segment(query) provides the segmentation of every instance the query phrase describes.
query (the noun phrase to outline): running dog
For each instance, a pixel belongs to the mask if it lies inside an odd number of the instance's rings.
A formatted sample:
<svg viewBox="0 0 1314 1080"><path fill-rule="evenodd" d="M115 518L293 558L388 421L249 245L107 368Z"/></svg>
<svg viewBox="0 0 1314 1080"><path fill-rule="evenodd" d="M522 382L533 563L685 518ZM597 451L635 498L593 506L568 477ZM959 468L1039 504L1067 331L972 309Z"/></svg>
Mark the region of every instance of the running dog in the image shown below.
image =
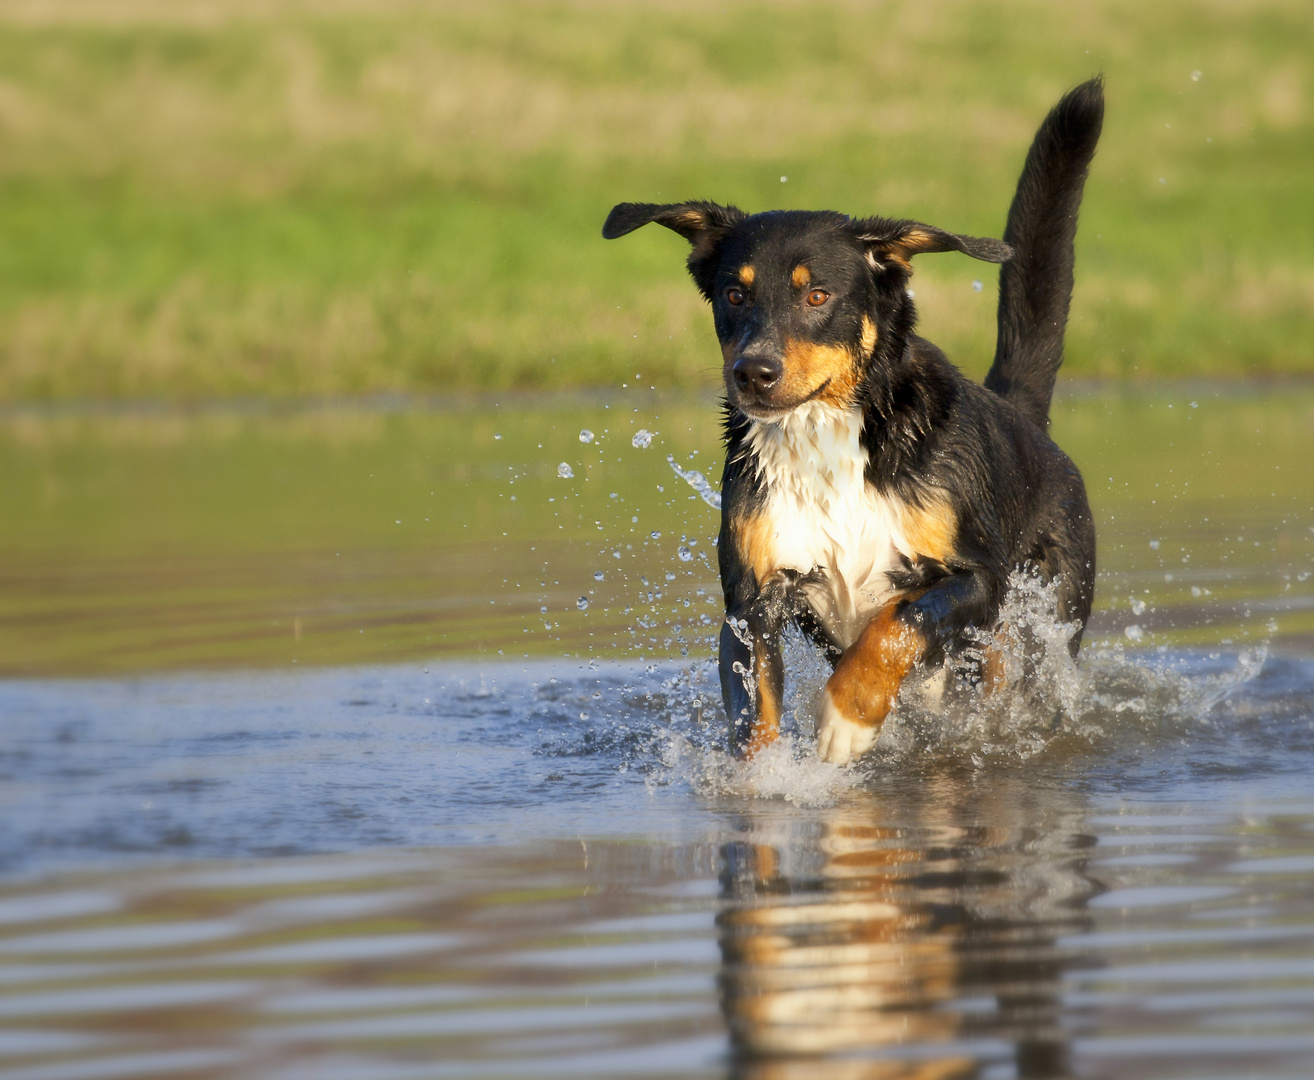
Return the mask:
<svg viewBox="0 0 1314 1080"><path fill-rule="evenodd" d="M871 748L905 678L916 666L941 664L996 623L1010 574L1021 569L1055 585L1061 619L1085 625L1093 601L1096 533L1080 473L1046 433L1071 296L1077 211L1104 117L1102 81L1095 78L1065 95L1041 124L1026 160L1001 241L959 235L913 221L809 211L746 212L702 200L675 204L620 203L609 213L602 236L612 240L654 220L689 240L688 270L712 309L724 363L726 452L718 556L727 615L720 636L720 676L734 752L748 756L777 737L783 699L782 629L791 620L823 650L833 665L817 722L818 756L842 765ZM908 287L913 256L949 250L1001 265L996 357L982 387L966 378L937 347L915 334L916 312Z"/></svg>

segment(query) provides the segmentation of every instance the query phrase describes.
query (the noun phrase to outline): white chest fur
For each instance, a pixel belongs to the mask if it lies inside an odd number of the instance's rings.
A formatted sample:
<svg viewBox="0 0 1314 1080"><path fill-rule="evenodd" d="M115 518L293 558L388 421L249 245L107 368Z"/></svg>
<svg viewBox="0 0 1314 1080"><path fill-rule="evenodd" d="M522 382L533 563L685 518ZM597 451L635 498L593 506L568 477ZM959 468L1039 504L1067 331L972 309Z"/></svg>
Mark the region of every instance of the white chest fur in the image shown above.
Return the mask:
<svg viewBox="0 0 1314 1080"><path fill-rule="evenodd" d="M914 556L900 526L901 508L865 482L866 455L859 440L862 412L810 402L779 420L753 422L746 440L755 455L768 490L763 522L768 560L773 568L805 572L820 571L818 584L805 586L808 603L841 647L849 646L892 591L886 572L902 564L900 555Z"/></svg>

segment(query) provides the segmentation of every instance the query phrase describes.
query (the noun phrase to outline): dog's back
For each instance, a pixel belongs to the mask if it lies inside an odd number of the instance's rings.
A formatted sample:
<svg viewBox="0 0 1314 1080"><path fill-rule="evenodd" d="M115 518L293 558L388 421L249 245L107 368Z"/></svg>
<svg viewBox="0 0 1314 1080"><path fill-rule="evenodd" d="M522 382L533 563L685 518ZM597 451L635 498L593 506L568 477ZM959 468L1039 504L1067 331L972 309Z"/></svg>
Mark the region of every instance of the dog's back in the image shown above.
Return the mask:
<svg viewBox="0 0 1314 1080"><path fill-rule="evenodd" d="M997 352L984 385L1002 396L1043 430L1047 427L1056 373L1062 361L1063 342L1073 285L1074 241L1085 179L1100 135L1104 108L1102 81L1097 77L1073 89L1059 101L1039 128L1028 155L1008 217L1004 238L1015 254L1001 268Z"/></svg>

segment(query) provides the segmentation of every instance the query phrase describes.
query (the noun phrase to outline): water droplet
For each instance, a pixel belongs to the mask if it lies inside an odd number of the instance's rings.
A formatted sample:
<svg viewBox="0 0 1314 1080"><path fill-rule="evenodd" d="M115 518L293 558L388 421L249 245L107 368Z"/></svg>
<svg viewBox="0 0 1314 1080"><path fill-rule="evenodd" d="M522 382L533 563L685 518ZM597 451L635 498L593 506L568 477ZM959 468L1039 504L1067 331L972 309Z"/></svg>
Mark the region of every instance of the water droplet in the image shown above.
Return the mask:
<svg viewBox="0 0 1314 1080"><path fill-rule="evenodd" d="M632 439L632 447L642 449L646 448L651 444L654 434L645 429L641 428L635 434Z"/></svg>
<svg viewBox="0 0 1314 1080"><path fill-rule="evenodd" d="M1146 603L1141 599L1133 597L1130 604L1133 615L1140 616L1146 611Z"/></svg>
<svg viewBox="0 0 1314 1080"><path fill-rule="evenodd" d="M557 472L559 477L568 479L573 477L573 471L568 463L563 462L558 465Z"/></svg>
<svg viewBox="0 0 1314 1080"><path fill-rule="evenodd" d="M681 561L687 562L692 560L692 552L687 546L681 545L678 550L678 556Z"/></svg>
<svg viewBox="0 0 1314 1080"><path fill-rule="evenodd" d="M1157 538L1149 542L1149 546L1151 550L1159 550L1160 546L1160 542Z"/></svg>
<svg viewBox="0 0 1314 1080"><path fill-rule="evenodd" d="M661 537L661 532L654 529L650 534L651 539L655 540L659 540Z"/></svg>
<svg viewBox="0 0 1314 1080"><path fill-rule="evenodd" d="M501 440L503 436L499 433L494 433L494 440Z"/></svg>
<svg viewBox="0 0 1314 1080"><path fill-rule="evenodd" d="M701 472L694 470L684 470L676 463L673 455L668 455L667 460L673 471L694 489L707 504L717 509L721 508L721 494L713 489Z"/></svg>
<svg viewBox="0 0 1314 1080"><path fill-rule="evenodd" d="M788 181L788 177L784 175L780 176L780 181L782 184L787 182Z"/></svg>
<svg viewBox="0 0 1314 1080"><path fill-rule="evenodd" d="M1136 642L1142 640L1144 632L1141 626L1133 624L1126 627L1124 631L1125 636L1131 641Z"/></svg>
<svg viewBox="0 0 1314 1080"><path fill-rule="evenodd" d="M1191 73L1191 77L1192 81L1199 82L1202 78L1202 72L1199 70L1193 70Z"/></svg>
<svg viewBox="0 0 1314 1080"><path fill-rule="evenodd" d="M540 609L540 613L542 614L546 614L548 610L546 606L542 606Z"/></svg>
<svg viewBox="0 0 1314 1080"><path fill-rule="evenodd" d="M974 280L972 283L972 287L973 291L978 292L983 291L984 286L982 280Z"/></svg>
<svg viewBox="0 0 1314 1080"><path fill-rule="evenodd" d="M577 601L576 606L581 611L586 611L589 606L589 599L585 596L581 596Z"/></svg>
<svg viewBox="0 0 1314 1080"><path fill-rule="evenodd" d="M604 580L605 575L603 571L597 571L593 574L594 580L595 580L600 582Z"/></svg>
<svg viewBox="0 0 1314 1080"><path fill-rule="evenodd" d="M592 442L594 438L594 433L587 429L582 429L579 434L579 441L583 444L588 444Z"/></svg>

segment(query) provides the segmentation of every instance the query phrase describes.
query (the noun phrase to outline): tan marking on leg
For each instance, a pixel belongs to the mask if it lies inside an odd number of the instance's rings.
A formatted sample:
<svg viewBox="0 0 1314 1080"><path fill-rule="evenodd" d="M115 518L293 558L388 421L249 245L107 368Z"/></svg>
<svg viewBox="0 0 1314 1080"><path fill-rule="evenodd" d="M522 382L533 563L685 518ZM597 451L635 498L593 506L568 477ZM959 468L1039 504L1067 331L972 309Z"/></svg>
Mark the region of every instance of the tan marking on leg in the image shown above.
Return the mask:
<svg viewBox="0 0 1314 1080"><path fill-rule="evenodd" d="M749 265L745 265L740 268L738 272L738 276L741 283L746 287L750 287L754 284L755 278L755 270L753 266Z"/></svg>
<svg viewBox="0 0 1314 1080"><path fill-rule="evenodd" d="M903 681L914 665L927 651L925 637L896 617L900 601L893 601L881 609L841 658L827 683L818 725L818 754L823 760L842 765L861 755L873 745Z"/></svg>
<svg viewBox="0 0 1314 1080"><path fill-rule="evenodd" d="M873 618L852 646L843 654L827 684L827 693L836 706L847 719L877 727L883 722L904 678L927 649L927 643L920 633L897 617L900 600L884 606Z"/></svg>
<svg viewBox="0 0 1314 1080"><path fill-rule="evenodd" d="M878 338L877 328L869 316L863 314L861 325L862 329L860 343L861 355L864 360L869 359L873 354Z"/></svg>
<svg viewBox="0 0 1314 1080"><path fill-rule="evenodd" d="M1007 670L1005 658L1001 651L992 645L984 649L984 654L981 664L981 684L986 694L992 694L1003 689L1007 681Z"/></svg>
<svg viewBox="0 0 1314 1080"><path fill-rule="evenodd" d="M899 527L913 550L909 554L916 557L928 558L947 565L955 555L958 529L957 517L947 496L937 495L932 498L924 508L904 503L899 511Z"/></svg>
<svg viewBox="0 0 1314 1080"><path fill-rule="evenodd" d="M736 551L742 563L752 571L759 587L765 582L776 569L773 548L774 530L765 515L739 516L731 519L731 532Z"/></svg>
<svg viewBox="0 0 1314 1080"><path fill-rule="evenodd" d="M794 286L801 290L806 289L811 281L810 269L805 264L801 264L795 267L791 275L791 281Z"/></svg>
<svg viewBox="0 0 1314 1080"><path fill-rule="evenodd" d="M766 651L759 641L755 643L754 656L754 674L756 681L756 716L751 736L745 749L746 757L751 757L778 739L781 715L781 704L770 682Z"/></svg>

